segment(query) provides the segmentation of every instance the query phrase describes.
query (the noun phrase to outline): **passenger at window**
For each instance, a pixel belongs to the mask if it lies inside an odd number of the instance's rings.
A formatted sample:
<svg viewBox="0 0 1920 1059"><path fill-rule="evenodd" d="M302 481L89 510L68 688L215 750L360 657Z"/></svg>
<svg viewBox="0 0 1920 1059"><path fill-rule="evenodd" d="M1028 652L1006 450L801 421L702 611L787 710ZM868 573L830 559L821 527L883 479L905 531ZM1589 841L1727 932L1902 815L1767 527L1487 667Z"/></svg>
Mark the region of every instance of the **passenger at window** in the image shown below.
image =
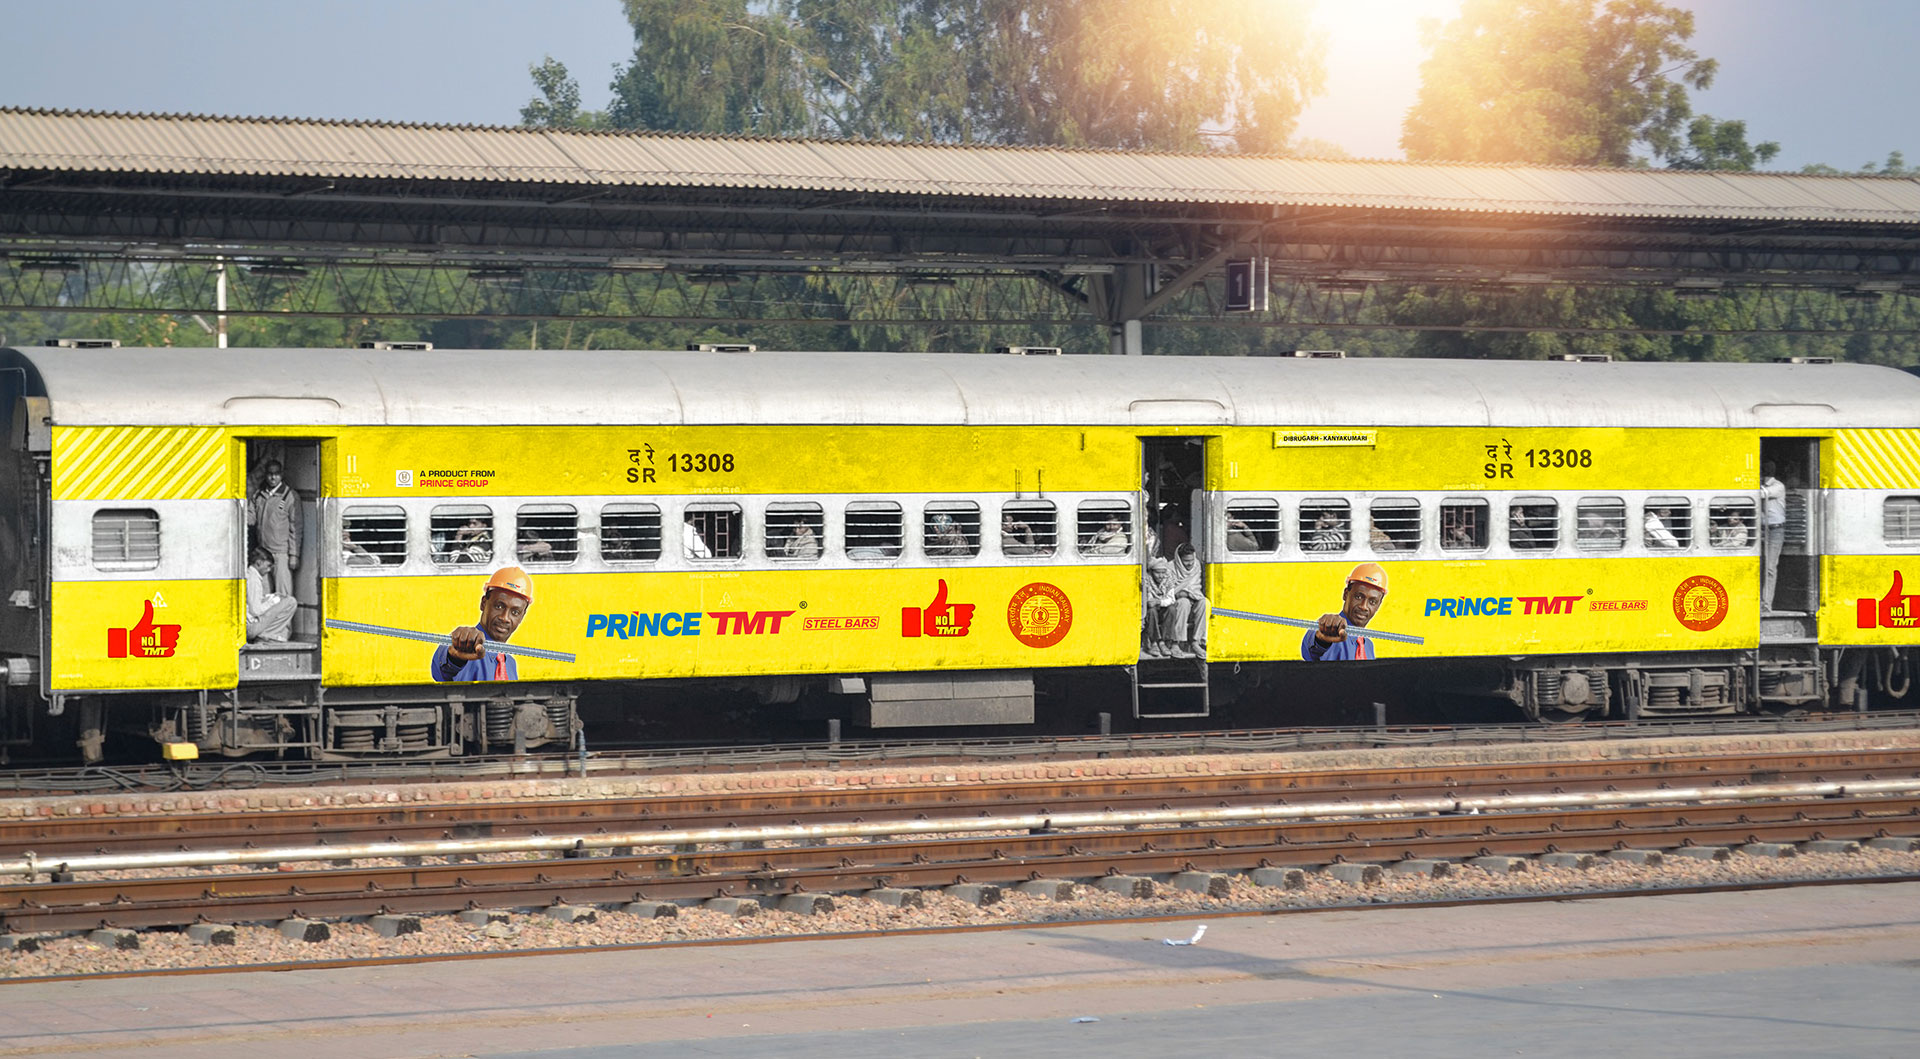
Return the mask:
<svg viewBox="0 0 1920 1059"><path fill-rule="evenodd" d="M934 514L925 552L930 556L941 557L963 557L971 554L971 548L965 533L951 516L943 512Z"/></svg>
<svg viewBox="0 0 1920 1059"><path fill-rule="evenodd" d="M531 529L523 525L518 529L516 552L518 559L523 562L554 562L554 550L550 542L543 539Z"/></svg>
<svg viewBox="0 0 1920 1059"><path fill-rule="evenodd" d="M1663 510L1671 518L1671 510L1651 508L1646 509L1644 524L1645 543L1649 548L1672 549L1680 549L1680 543L1673 533L1669 530L1662 518Z"/></svg>
<svg viewBox="0 0 1920 1059"><path fill-rule="evenodd" d="M1036 542L1034 532L1030 524L1016 519L1011 511L1003 509L1002 516L1002 553L1011 556L1020 556L1040 554L1042 550Z"/></svg>
<svg viewBox="0 0 1920 1059"><path fill-rule="evenodd" d="M252 550L246 573L246 633L249 642L288 643L290 627L298 607L296 599L269 590L267 579L275 567L275 558L264 549L256 547Z"/></svg>
<svg viewBox="0 0 1920 1059"><path fill-rule="evenodd" d="M451 550L453 561L459 563L486 563L492 558L491 528L488 521L478 516L471 517L455 534Z"/></svg>
<svg viewBox="0 0 1920 1059"><path fill-rule="evenodd" d="M1400 546L1385 530L1376 523L1370 526L1370 544L1373 550L1382 552L1398 550Z"/></svg>
<svg viewBox="0 0 1920 1059"><path fill-rule="evenodd" d="M475 626L456 627L450 634L451 644L437 646L430 663L430 675L435 682L509 681L518 679L516 659L512 656L485 648L488 641L500 644L508 642L523 620L533 600L530 577L519 567L505 567L493 574L487 582L480 599L479 619Z"/></svg>
<svg viewBox="0 0 1920 1059"><path fill-rule="evenodd" d="M275 593L290 597L294 595L293 571L299 567L300 523L297 494L284 479L282 463L270 459L265 466L261 487L246 507L246 524L254 529L254 545L269 553L272 564L272 588Z"/></svg>
<svg viewBox="0 0 1920 1059"><path fill-rule="evenodd" d="M1736 548L1745 547L1749 542L1749 527L1744 517L1740 512L1728 510L1719 513L1715 518L1709 534L1712 546L1718 548Z"/></svg>
<svg viewBox="0 0 1920 1059"><path fill-rule="evenodd" d="M341 539L341 552L344 566L380 566L380 559L352 538L350 530L343 525Z"/></svg>
<svg viewBox="0 0 1920 1059"><path fill-rule="evenodd" d="M818 559L821 553L821 547L818 537L810 523L802 520L795 523L781 547L781 554L787 558L806 560Z"/></svg>
<svg viewBox="0 0 1920 1059"><path fill-rule="evenodd" d="M1323 508L1318 513L1306 544L1306 549L1312 551L1345 551L1349 544L1347 521L1336 508Z"/></svg>
<svg viewBox="0 0 1920 1059"><path fill-rule="evenodd" d="M1227 538L1226 542L1228 550L1234 552L1253 552L1261 550L1258 537L1245 521L1230 513L1227 517Z"/></svg>
<svg viewBox="0 0 1920 1059"><path fill-rule="evenodd" d="M1131 547L1130 537L1117 514L1109 514L1105 522L1092 539L1089 549L1089 554L1112 556L1129 554Z"/></svg>

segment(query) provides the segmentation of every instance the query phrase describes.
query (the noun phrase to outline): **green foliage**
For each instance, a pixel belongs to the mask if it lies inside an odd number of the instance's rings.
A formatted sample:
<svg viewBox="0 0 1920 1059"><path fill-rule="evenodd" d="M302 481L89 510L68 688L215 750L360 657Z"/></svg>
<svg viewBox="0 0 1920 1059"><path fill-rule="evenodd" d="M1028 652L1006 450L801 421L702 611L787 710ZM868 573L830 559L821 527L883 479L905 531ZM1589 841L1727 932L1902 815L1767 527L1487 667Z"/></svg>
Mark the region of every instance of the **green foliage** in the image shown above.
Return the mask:
<svg viewBox="0 0 1920 1059"><path fill-rule="evenodd" d="M1688 151L1689 90L1709 87L1717 66L1684 45L1694 32L1692 13L1650 0L1466 0L1457 20L1427 29L1432 55L1422 68L1423 88L1403 127L1402 144L1411 159L1602 166L1635 165L1634 147L1642 144L1655 159L1676 157Z"/></svg>
<svg viewBox="0 0 1920 1059"><path fill-rule="evenodd" d="M1669 156L1669 168L1680 169L1750 171L1774 158L1780 150L1780 144L1770 141L1749 145L1746 136L1746 122L1737 120L1719 121L1707 114L1693 119L1688 130L1685 148Z"/></svg>
<svg viewBox="0 0 1920 1059"><path fill-rule="evenodd" d="M1283 150L1308 96L1320 88L1323 72L1304 0L1283 0L1254 13L1238 0L622 0L637 43L633 60L617 70L605 122L609 127L668 131L1186 150L1220 147L1243 151ZM521 112L528 124L568 126L580 123L578 87L562 65L550 58L531 69L538 94Z"/></svg>
<svg viewBox="0 0 1920 1059"><path fill-rule="evenodd" d="M1847 175L1909 177L1920 175L1920 167L1911 167L1906 164L1903 153L1896 150L1890 152L1884 163L1867 162L1857 170L1845 172L1824 163L1815 163L1803 167L1801 172L1814 175Z"/></svg>

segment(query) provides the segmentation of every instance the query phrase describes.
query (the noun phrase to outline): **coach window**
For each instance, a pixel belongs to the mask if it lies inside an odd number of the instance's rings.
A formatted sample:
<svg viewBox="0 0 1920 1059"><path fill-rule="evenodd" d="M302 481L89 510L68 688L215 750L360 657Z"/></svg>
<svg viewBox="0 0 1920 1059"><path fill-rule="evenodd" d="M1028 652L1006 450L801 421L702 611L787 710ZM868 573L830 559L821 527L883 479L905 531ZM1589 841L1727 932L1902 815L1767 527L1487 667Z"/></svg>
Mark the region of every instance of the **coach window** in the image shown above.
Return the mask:
<svg viewBox="0 0 1920 1059"><path fill-rule="evenodd" d="M766 550L769 558L782 561L815 562L820 558L825 537L823 508L816 503L774 503L768 505L766 517Z"/></svg>
<svg viewBox="0 0 1920 1059"><path fill-rule="evenodd" d="M1280 539L1281 513L1278 501L1269 499L1246 499L1229 502L1226 506L1226 547L1229 552L1248 553L1271 553L1277 551Z"/></svg>
<svg viewBox="0 0 1920 1059"><path fill-rule="evenodd" d="M1056 506L1051 501L1014 501L1003 504L1001 510L1000 538L1002 554L1008 556L1051 556L1056 552L1058 540L1058 516Z"/></svg>
<svg viewBox="0 0 1920 1059"><path fill-rule="evenodd" d="M904 534L903 512L899 504L890 502L853 502L845 508L847 558L858 560L884 560L898 557L902 550Z"/></svg>
<svg viewBox="0 0 1920 1059"><path fill-rule="evenodd" d="M1371 506L1370 544L1375 552L1411 551L1419 548L1422 536L1421 509L1418 501L1408 498L1383 498L1374 501Z"/></svg>
<svg viewBox="0 0 1920 1059"><path fill-rule="evenodd" d="M1485 550L1489 542L1489 504L1483 500L1446 500L1440 504L1440 547L1444 550ZM1379 518L1376 513L1375 525L1379 526Z"/></svg>
<svg viewBox="0 0 1920 1059"><path fill-rule="evenodd" d="M520 507L515 515L517 525L515 555L519 562L527 564L565 564L575 561L579 551L578 514L575 506L563 504L531 504Z"/></svg>
<svg viewBox="0 0 1920 1059"><path fill-rule="evenodd" d="M491 562L494 552L494 518L490 508L483 505L442 505L431 511L429 529L434 561L442 565L465 564L485 564Z"/></svg>
<svg viewBox="0 0 1920 1059"><path fill-rule="evenodd" d="M1886 543L1894 545L1920 545L1920 496L1895 496L1886 498L1883 505L1883 537Z"/></svg>
<svg viewBox="0 0 1920 1059"><path fill-rule="evenodd" d="M1131 539L1132 507L1126 501L1108 500L1089 500L1078 505L1076 520L1076 537L1080 556L1120 557L1133 555L1133 543Z"/></svg>
<svg viewBox="0 0 1920 1059"><path fill-rule="evenodd" d="M1309 499L1302 502L1299 509L1298 528L1301 551L1343 553L1348 550L1351 540L1351 510L1348 501L1336 499Z"/></svg>
<svg viewBox="0 0 1920 1059"><path fill-rule="evenodd" d="M1585 497L1578 502L1576 510L1576 528L1575 547L1581 550L1597 551L1618 550L1624 548L1626 538L1627 508L1623 499L1603 497Z"/></svg>
<svg viewBox="0 0 1920 1059"><path fill-rule="evenodd" d="M953 501L929 502L923 510L922 542L924 554L933 558L963 558L977 555L980 547L980 509L976 503Z"/></svg>
<svg viewBox="0 0 1920 1059"><path fill-rule="evenodd" d="M1550 498L1540 497L1523 497L1514 499L1509 508L1508 538L1510 547L1516 550L1554 550L1559 544L1558 503Z"/></svg>
<svg viewBox="0 0 1920 1059"><path fill-rule="evenodd" d="M1643 542L1647 548L1655 550L1683 550L1692 546L1692 516L1690 499L1683 497L1649 497L1644 505L1642 518Z"/></svg>
<svg viewBox="0 0 1920 1059"><path fill-rule="evenodd" d="M683 553L687 558L699 560L712 559L732 559L741 557L742 525L742 510L735 504L712 504L689 508L684 512L682 529Z"/></svg>
<svg viewBox="0 0 1920 1059"><path fill-rule="evenodd" d="M612 503L602 508L600 519L601 557L609 563L649 563L657 561L661 553L662 524L660 509L652 504Z"/></svg>
<svg viewBox="0 0 1920 1059"><path fill-rule="evenodd" d="M98 568L127 570L157 568L160 557L159 515L153 509L103 509L94 514L92 520L92 551L93 565Z"/></svg>
<svg viewBox="0 0 1920 1059"><path fill-rule="evenodd" d="M1749 497L1716 497L1710 502L1707 532L1709 546L1719 549L1743 549L1752 547L1756 540L1755 529L1757 523L1755 501Z"/></svg>
<svg viewBox="0 0 1920 1059"><path fill-rule="evenodd" d="M342 565L347 567L397 565L404 562L406 551L406 512L398 506L357 506L345 509L342 514L342 534L341 547Z"/></svg>

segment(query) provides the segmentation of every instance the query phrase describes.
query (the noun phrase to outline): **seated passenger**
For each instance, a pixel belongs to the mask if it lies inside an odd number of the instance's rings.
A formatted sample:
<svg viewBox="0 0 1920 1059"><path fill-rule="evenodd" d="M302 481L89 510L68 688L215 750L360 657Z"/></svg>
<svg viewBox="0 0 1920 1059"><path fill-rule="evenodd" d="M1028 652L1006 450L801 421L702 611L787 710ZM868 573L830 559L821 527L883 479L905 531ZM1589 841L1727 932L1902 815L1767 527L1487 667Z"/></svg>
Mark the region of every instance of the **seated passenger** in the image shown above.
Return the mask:
<svg viewBox="0 0 1920 1059"><path fill-rule="evenodd" d="M1338 552L1347 550L1349 539L1346 521L1336 509L1323 508L1318 513L1305 543L1306 550Z"/></svg>
<svg viewBox="0 0 1920 1059"><path fill-rule="evenodd" d="M710 559L715 557L700 529L696 526L694 513L690 512L684 514L683 527L683 546L688 557L699 559Z"/></svg>
<svg viewBox="0 0 1920 1059"><path fill-rule="evenodd" d="M1661 516L1662 509L1647 508L1643 525L1646 545L1650 548L1677 549L1681 547L1677 538L1667 527Z"/></svg>
<svg viewBox="0 0 1920 1059"><path fill-rule="evenodd" d="M1191 545L1186 544L1179 547L1169 567L1168 579L1164 587L1170 601L1163 608L1161 638L1171 656L1183 658L1205 657L1207 637L1208 602L1202 590L1202 568Z"/></svg>
<svg viewBox="0 0 1920 1059"><path fill-rule="evenodd" d="M1238 552L1253 552L1262 550L1257 536L1244 520L1229 514L1227 518L1226 544L1229 551Z"/></svg>
<svg viewBox="0 0 1920 1059"><path fill-rule="evenodd" d="M810 523L803 520L796 523L781 546L780 553L786 558L810 560L819 558L821 549L818 537Z"/></svg>
<svg viewBox="0 0 1920 1059"><path fill-rule="evenodd" d="M367 549L352 538L349 531L343 526L341 540L342 558L345 566L380 566L381 560Z"/></svg>
<svg viewBox="0 0 1920 1059"><path fill-rule="evenodd" d="M288 643L290 626L299 606L294 598L269 591L267 581L274 568L273 557L262 548L253 548L246 572L246 634L249 642Z"/></svg>
<svg viewBox="0 0 1920 1059"><path fill-rule="evenodd" d="M519 560L525 562L554 562L554 551L551 544L523 525L518 532L516 553Z"/></svg>

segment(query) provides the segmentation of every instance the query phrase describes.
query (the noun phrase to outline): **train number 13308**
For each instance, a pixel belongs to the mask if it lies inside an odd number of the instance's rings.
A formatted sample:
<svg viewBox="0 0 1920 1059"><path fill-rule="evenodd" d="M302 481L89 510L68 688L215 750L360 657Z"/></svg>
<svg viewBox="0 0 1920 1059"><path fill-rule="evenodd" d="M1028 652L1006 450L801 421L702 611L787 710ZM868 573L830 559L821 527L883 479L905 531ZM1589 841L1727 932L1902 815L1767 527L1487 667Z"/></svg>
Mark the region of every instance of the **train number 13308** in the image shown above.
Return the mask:
<svg viewBox="0 0 1920 1059"><path fill-rule="evenodd" d="M673 453L668 456L670 470L678 472L705 473L729 473L735 470L735 456L731 453Z"/></svg>
<svg viewBox="0 0 1920 1059"><path fill-rule="evenodd" d="M1590 468L1592 464L1592 453L1590 449L1530 449L1525 454L1530 468Z"/></svg>

